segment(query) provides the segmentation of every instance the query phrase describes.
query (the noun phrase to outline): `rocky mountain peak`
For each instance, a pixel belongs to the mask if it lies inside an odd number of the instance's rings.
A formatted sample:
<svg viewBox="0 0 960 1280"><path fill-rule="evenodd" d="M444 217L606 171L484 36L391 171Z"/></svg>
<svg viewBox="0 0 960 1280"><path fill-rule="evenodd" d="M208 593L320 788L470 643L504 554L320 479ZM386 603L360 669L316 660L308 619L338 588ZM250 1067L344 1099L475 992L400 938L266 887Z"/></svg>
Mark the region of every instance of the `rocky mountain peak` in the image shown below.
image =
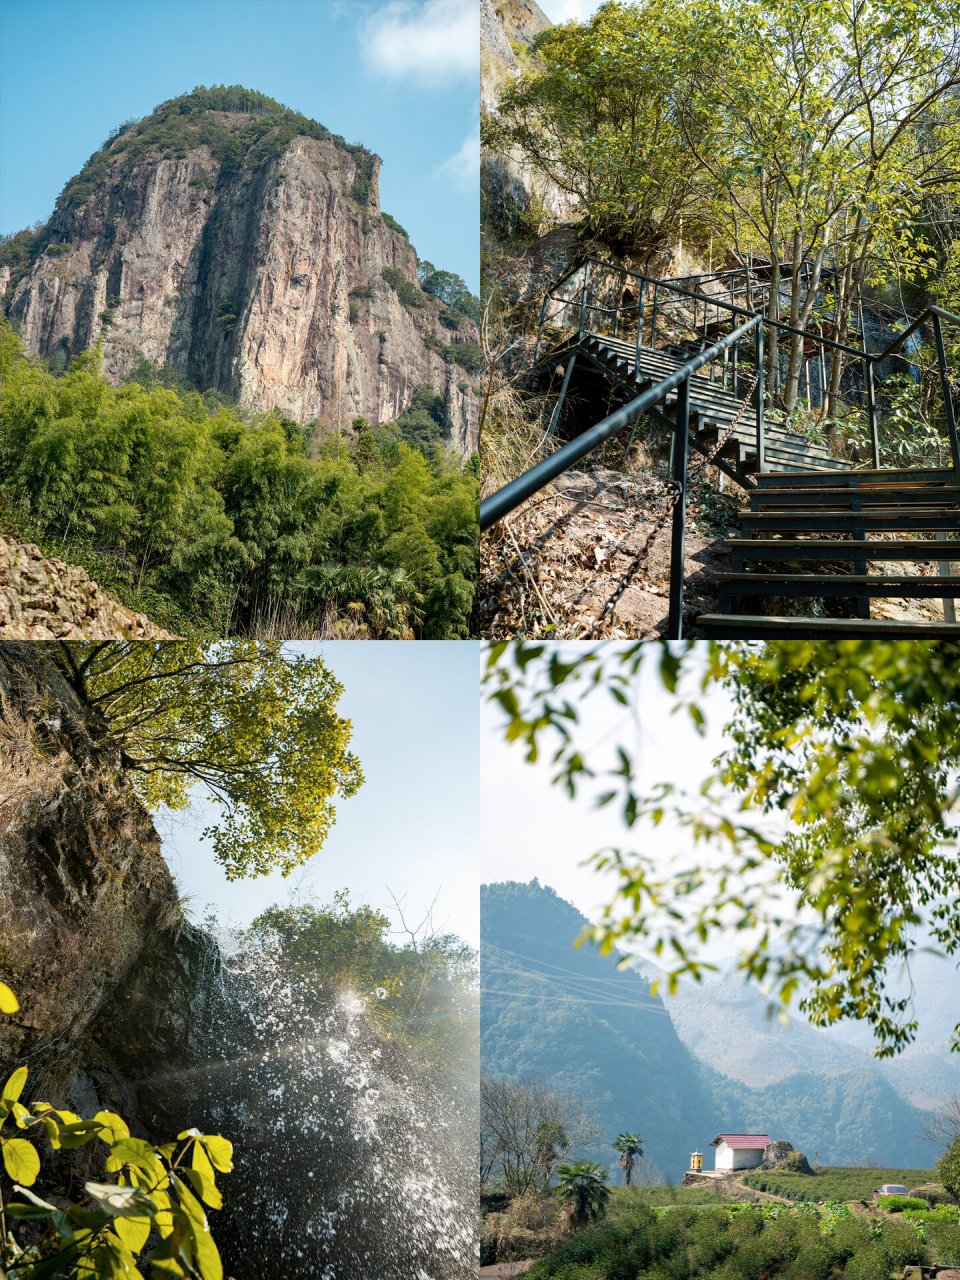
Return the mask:
<svg viewBox="0 0 960 1280"><path fill-rule="evenodd" d="M27 350L59 364L101 342L105 375L119 382L145 361L203 389L213 388L258 411L271 411L319 429L348 429L356 416L375 424L397 418L421 385L444 397L445 441L464 458L477 447L477 403L472 387L479 364L478 334L473 320L419 287L416 252L403 228L379 207L379 157L265 96L239 87L197 88L116 129L76 176L67 183L45 228L13 237L4 247L0 278L5 310L21 333Z"/></svg>

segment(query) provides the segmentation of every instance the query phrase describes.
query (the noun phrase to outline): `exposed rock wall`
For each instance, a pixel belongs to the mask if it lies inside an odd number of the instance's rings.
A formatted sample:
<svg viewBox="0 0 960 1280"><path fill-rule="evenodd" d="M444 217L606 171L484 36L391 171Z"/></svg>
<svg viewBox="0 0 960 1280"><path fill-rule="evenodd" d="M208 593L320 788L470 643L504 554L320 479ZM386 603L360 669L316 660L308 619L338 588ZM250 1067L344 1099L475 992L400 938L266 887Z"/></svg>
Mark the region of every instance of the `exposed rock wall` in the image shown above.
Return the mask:
<svg viewBox="0 0 960 1280"><path fill-rule="evenodd" d="M83 1047L107 999L143 957L147 939L177 926L177 896L150 817L136 799L113 753L101 749L91 733L86 712L52 660L48 644L0 643L0 945L0 972L20 998L21 1012L0 1022L0 1065L25 1060L56 1074L71 1072L83 1060Z"/></svg>
<svg viewBox="0 0 960 1280"><path fill-rule="evenodd" d="M153 639L174 638L171 634L157 627L147 618L124 607L105 594L83 569L46 557L36 545L18 543L0 536L0 639L44 641L60 639Z"/></svg>
<svg viewBox="0 0 960 1280"><path fill-rule="evenodd" d="M478 409L471 387L477 377L435 348L477 341L476 326L463 316L453 330L440 317L453 318L436 298L420 294L421 306L405 305L382 271L393 269L416 290L416 252L405 236L382 220L375 157L372 178L359 182L357 157L331 139L295 136L278 158L227 173L206 145L196 145L180 158L154 155L127 162L121 145L105 178L86 199L54 216L52 242L13 289L6 307L32 355L68 357L102 340L106 375L116 381L129 373L140 356L204 387L213 387L260 411L276 410L302 424L318 419L322 427L347 429L356 415L375 423L392 420L406 407L416 386L427 383L446 399L446 440L463 457L476 449Z"/></svg>
<svg viewBox="0 0 960 1280"><path fill-rule="evenodd" d="M562 191L517 156L497 154L486 149L481 160L481 188L485 229L508 238L520 231L524 218L536 220L538 210L551 222L564 222L576 216L576 201L569 193ZM481 0L481 112L496 116L499 95L506 84L521 72L521 62L516 50L526 48L539 33L552 25L535 0Z"/></svg>

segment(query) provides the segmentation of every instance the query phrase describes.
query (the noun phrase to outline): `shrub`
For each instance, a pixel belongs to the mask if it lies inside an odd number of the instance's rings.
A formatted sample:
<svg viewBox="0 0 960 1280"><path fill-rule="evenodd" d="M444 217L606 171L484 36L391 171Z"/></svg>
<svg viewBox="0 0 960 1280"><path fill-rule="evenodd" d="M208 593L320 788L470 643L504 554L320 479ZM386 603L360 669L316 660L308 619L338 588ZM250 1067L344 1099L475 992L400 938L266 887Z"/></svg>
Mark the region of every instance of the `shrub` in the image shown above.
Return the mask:
<svg viewBox="0 0 960 1280"><path fill-rule="evenodd" d="M925 1199L899 1194L879 1196L876 1205L884 1211L891 1213L899 1213L905 1210L924 1210L929 1207Z"/></svg>
<svg viewBox="0 0 960 1280"><path fill-rule="evenodd" d="M922 1210L916 1209L908 1209L903 1211L902 1215L903 1219L927 1223L938 1222L960 1222L960 1207L943 1204Z"/></svg>
<svg viewBox="0 0 960 1280"><path fill-rule="evenodd" d="M389 214L382 211L381 216L384 223L392 230L400 234L409 241L409 235L403 226Z"/></svg>
<svg viewBox="0 0 960 1280"><path fill-rule="evenodd" d="M397 294L402 304L408 308L421 308L426 304L422 291L405 277L398 269L387 266L382 269L383 278L387 281Z"/></svg>

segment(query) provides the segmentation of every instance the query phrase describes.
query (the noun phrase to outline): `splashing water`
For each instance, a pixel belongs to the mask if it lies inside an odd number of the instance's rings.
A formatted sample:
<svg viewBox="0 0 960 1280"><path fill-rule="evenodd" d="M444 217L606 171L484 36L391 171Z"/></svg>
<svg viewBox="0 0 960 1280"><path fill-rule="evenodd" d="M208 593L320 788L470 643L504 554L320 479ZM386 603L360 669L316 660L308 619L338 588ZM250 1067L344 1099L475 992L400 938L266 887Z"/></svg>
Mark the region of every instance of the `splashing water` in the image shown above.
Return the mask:
<svg viewBox="0 0 960 1280"><path fill-rule="evenodd" d="M319 1280L474 1280L478 1265L478 1194L476 1149L478 1129L478 1065L426 1063L398 1040L380 1032L360 994L318 992L290 981L277 954L259 945L225 943L214 996L204 994L205 1026L191 1066L147 1081L152 1107L182 1126L193 1123L230 1138L235 1145L235 1172L223 1179L224 1209L211 1215L211 1227L223 1254L226 1274L241 1280L274 1280L278 1275Z"/></svg>

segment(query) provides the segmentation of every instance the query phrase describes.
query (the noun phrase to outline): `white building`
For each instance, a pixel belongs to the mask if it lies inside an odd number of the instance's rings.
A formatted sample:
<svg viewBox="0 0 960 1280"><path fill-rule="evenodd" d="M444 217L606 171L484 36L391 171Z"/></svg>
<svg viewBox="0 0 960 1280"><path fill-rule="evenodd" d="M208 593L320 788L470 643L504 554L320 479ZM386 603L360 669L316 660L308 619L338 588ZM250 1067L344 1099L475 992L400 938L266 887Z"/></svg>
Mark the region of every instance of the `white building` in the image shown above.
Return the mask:
<svg viewBox="0 0 960 1280"><path fill-rule="evenodd" d="M715 1148L715 1171L728 1171L755 1168L762 1162L763 1150L773 1140L766 1134L719 1134L710 1145Z"/></svg>

